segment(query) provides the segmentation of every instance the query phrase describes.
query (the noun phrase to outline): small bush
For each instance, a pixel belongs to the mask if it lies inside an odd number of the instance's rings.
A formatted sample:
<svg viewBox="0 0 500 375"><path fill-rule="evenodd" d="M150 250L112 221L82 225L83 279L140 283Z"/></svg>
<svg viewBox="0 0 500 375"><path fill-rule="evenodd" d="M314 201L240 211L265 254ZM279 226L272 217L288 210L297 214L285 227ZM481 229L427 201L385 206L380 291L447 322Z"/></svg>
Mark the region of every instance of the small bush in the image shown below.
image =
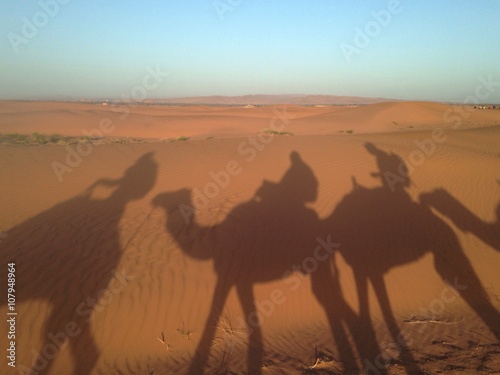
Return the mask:
<svg viewBox="0 0 500 375"><path fill-rule="evenodd" d="M293 133L288 131L282 131L284 132L277 131L270 129L264 129L260 132L264 134L282 135L293 135Z"/></svg>
<svg viewBox="0 0 500 375"><path fill-rule="evenodd" d="M58 143L63 140L64 140L64 137L62 135L58 134L51 134L48 138L50 143Z"/></svg>
<svg viewBox="0 0 500 375"><path fill-rule="evenodd" d="M90 136L87 135L80 138L81 143L82 142L90 142L94 139Z"/></svg>
<svg viewBox="0 0 500 375"><path fill-rule="evenodd" d="M37 132L33 132L29 140L30 143L39 144L44 144L48 143L48 139L42 134Z"/></svg>
<svg viewBox="0 0 500 375"><path fill-rule="evenodd" d="M16 143L26 143L28 139L28 136L23 134L13 133L11 133L6 135L8 140L14 141Z"/></svg>

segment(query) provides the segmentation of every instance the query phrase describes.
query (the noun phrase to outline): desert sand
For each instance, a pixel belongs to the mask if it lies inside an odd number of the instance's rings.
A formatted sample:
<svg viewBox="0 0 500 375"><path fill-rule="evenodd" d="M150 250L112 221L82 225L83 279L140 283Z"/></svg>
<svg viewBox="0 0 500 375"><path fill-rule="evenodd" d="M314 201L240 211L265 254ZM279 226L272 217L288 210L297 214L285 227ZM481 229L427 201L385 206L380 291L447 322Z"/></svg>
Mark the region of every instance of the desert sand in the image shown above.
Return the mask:
<svg viewBox="0 0 500 375"><path fill-rule="evenodd" d="M0 249L2 374L333 374L500 373L500 110L476 110L472 107L420 102L381 103L355 107L310 107L278 105L247 108L199 106L144 106L0 101L0 178L1 182ZM7 276L9 263L15 263L15 339L8 340ZM50 142L16 142L10 133L31 134L59 135ZM9 367L6 353L15 342L15 368Z"/></svg>

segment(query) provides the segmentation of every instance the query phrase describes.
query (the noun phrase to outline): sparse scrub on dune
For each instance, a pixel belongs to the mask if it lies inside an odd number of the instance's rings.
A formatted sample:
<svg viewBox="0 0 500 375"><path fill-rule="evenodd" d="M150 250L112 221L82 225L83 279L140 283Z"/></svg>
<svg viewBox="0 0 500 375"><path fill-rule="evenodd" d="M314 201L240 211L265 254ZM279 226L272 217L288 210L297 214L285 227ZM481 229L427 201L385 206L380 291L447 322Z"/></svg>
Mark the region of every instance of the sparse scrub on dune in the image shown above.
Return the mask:
<svg viewBox="0 0 500 375"><path fill-rule="evenodd" d="M191 339L191 335L193 331L191 330L186 330L184 327L184 323L183 321L183 325L182 329L177 329L177 330L182 337L183 338L187 340L189 340Z"/></svg>
<svg viewBox="0 0 500 375"><path fill-rule="evenodd" d="M232 344L236 340L240 338L247 333L246 329L242 329L233 327L231 316L227 313L222 313L221 317L217 323L217 328L221 333L221 335L217 337L213 340L212 347L217 345L222 342Z"/></svg>
<svg viewBox="0 0 500 375"><path fill-rule="evenodd" d="M335 373L343 373L343 367L340 363L335 361L331 353L326 353L322 351L318 351L317 347L315 347L315 363L312 365L306 367L303 371L304 374L312 374Z"/></svg>
<svg viewBox="0 0 500 375"><path fill-rule="evenodd" d="M33 132L35 133L32 133L29 139L29 143L38 144L44 144L48 143L48 140L46 136L38 132Z"/></svg>
<svg viewBox="0 0 500 375"><path fill-rule="evenodd" d="M260 132L264 134L281 135L295 135L291 132L287 131L277 131L270 129L265 128Z"/></svg>
<svg viewBox="0 0 500 375"><path fill-rule="evenodd" d="M186 141L190 138L182 135L175 138L162 138L162 141L165 142L179 142Z"/></svg>
<svg viewBox="0 0 500 375"><path fill-rule="evenodd" d="M44 144L65 143L68 137L63 137L62 135L58 134L45 135L39 132L34 132L30 135L26 134L12 133L0 136L0 141L9 143L20 144L31 144L29 145Z"/></svg>
<svg viewBox="0 0 500 375"><path fill-rule="evenodd" d="M213 374L228 374L231 361L234 353L233 352L238 342L243 339L243 336L248 334L247 330L233 327L231 316L230 314L225 312L221 314L221 317L217 323L217 331L221 333L212 341L211 349L212 348L222 343L222 351L219 357L219 364L214 370Z"/></svg>
<svg viewBox="0 0 500 375"><path fill-rule="evenodd" d="M2 141L7 141L15 143L26 143L27 139L28 139L28 135L15 133L8 133L10 134L2 135Z"/></svg>
<svg viewBox="0 0 500 375"><path fill-rule="evenodd" d="M170 345L166 340L165 336L163 332L161 332L161 339L159 336L157 339L161 344L165 346L166 350L169 351L170 349Z"/></svg>
<svg viewBox="0 0 500 375"><path fill-rule="evenodd" d="M347 130L346 133L351 134L353 133L353 130Z"/></svg>
<svg viewBox="0 0 500 375"><path fill-rule="evenodd" d="M50 143L56 143L61 144L66 142L66 137L63 136L59 134L52 134L48 136L48 139Z"/></svg>
<svg viewBox="0 0 500 375"><path fill-rule="evenodd" d="M86 135L82 137L80 137L80 142L92 142L92 141L94 138L90 136Z"/></svg>

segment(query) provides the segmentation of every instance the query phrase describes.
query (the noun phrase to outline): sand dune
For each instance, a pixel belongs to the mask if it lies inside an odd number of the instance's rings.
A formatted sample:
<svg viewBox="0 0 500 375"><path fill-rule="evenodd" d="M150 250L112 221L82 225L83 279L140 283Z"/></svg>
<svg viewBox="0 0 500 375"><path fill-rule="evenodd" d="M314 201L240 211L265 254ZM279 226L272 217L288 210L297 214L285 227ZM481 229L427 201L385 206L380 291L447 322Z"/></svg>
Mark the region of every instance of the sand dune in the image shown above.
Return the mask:
<svg viewBox="0 0 500 375"><path fill-rule="evenodd" d="M450 107L431 103L393 103L353 108L286 108L297 117L284 125L296 136L268 136L253 144L247 136L268 125L282 106L250 109L136 107L125 121L96 105L4 103L0 107L0 132L17 131L70 134L91 128L105 113L117 123L115 136L158 138L180 133L199 137L195 141L93 144L79 162L68 158L68 145L0 145L1 208L0 279L6 281L7 263L16 263L16 369L7 368L5 355L0 364L8 373L72 374L283 373L376 373L385 369L392 374L447 371L469 374L481 368L492 373L499 370L498 348L500 295L498 270L500 266L500 127L490 125L498 120L500 111L474 111L465 121L483 124L477 130L465 125L453 131L449 122L437 122ZM415 123L415 129L389 131L395 120L399 128ZM431 128L441 124L443 132L435 142ZM58 176L54 169L55 161L69 169ZM355 134L338 134L350 122ZM0 312L5 318L8 307L2 302ZM8 348L5 333L1 336L2 348Z"/></svg>
<svg viewBox="0 0 500 375"><path fill-rule="evenodd" d="M350 129L356 132L389 132L405 130L414 128L421 129L430 129L434 127L456 127L467 128L473 126L490 125L498 122L498 110L473 110L473 106L458 106L426 102L399 102L397 103L382 103L352 108L346 108L330 113L313 116L307 119L308 126L315 128L321 126L325 132L336 130L346 130Z"/></svg>
<svg viewBox="0 0 500 375"><path fill-rule="evenodd" d="M34 102L8 102L0 102L0 134L18 133L29 134L35 132L73 136L81 136L85 134L97 134L103 123L110 129L106 136L155 139L185 136L201 139L209 137L232 137L256 134L264 129L275 128L298 135L325 135L351 132L362 133L397 132L420 129L428 130L437 127L460 129L496 125L500 124L500 110L473 110L471 106L455 106L436 103L420 102L394 102L355 107L312 107L279 105L249 108L206 106L134 106L126 104L116 104L105 106L99 104Z"/></svg>

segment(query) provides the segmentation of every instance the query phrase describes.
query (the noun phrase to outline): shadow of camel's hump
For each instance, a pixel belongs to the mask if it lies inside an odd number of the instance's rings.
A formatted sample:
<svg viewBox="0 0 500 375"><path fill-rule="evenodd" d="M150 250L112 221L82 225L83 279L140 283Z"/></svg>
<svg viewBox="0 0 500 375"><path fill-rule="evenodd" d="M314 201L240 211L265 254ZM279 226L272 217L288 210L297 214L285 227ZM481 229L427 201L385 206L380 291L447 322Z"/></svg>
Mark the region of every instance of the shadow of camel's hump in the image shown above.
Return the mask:
<svg viewBox="0 0 500 375"><path fill-rule="evenodd" d="M341 200L329 218L326 219L326 225L342 244L339 250L348 263L358 272L364 270L368 273L382 274L394 267L414 262L435 248L437 242L443 243L445 238L453 240L454 235L451 229L443 222L432 214L430 210L413 201L405 191L392 193L383 187L370 189L362 187L357 187Z"/></svg>

